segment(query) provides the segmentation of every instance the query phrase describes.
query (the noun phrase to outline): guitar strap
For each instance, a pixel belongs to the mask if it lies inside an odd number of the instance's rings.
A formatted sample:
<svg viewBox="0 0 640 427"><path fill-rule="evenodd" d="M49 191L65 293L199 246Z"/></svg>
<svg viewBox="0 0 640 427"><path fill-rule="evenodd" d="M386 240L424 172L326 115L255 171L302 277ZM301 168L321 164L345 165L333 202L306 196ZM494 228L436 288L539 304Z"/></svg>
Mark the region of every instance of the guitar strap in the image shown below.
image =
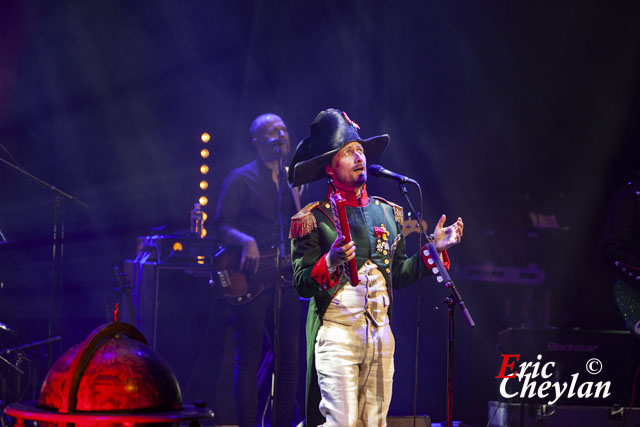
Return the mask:
<svg viewBox="0 0 640 427"><path fill-rule="evenodd" d="M298 212L302 209L300 198L300 189L301 189L306 186L304 184L303 186L295 187L290 188L294 202L296 208L296 212ZM285 174L288 174L289 168L287 165L285 168Z"/></svg>
<svg viewBox="0 0 640 427"><path fill-rule="evenodd" d="M291 190L292 195L296 209L296 212L299 212L301 209L300 195L298 189L298 187L292 187Z"/></svg>

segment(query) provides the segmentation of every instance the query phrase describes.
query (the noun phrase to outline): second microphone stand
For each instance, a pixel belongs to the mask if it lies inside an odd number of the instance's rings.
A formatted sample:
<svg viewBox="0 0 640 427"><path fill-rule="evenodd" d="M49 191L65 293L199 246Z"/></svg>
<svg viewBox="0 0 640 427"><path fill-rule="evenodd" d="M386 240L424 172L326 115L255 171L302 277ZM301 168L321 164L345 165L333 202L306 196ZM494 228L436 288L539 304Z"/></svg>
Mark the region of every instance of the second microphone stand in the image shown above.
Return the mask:
<svg viewBox="0 0 640 427"><path fill-rule="evenodd" d="M56 308L56 296L62 282L62 269L64 242L64 218L63 201L68 200L80 207L88 209L88 205L71 195L48 183L23 169L17 165L8 161L0 156L0 162L4 163L52 192L55 196L53 218L53 232L52 239L53 243L52 254L52 270L50 300L50 310L48 330L49 343L48 360L48 367L52 366L52 344L54 335Z"/></svg>
<svg viewBox="0 0 640 427"><path fill-rule="evenodd" d="M284 189L286 178L284 171L284 158L281 145L277 145L276 150L278 157L278 175L277 179L278 183L278 240L276 260L276 280L274 304L274 323L273 346L274 364L272 377L271 400L271 406L272 410L271 417L271 421L272 425L276 425L276 405L278 393L278 385L280 361L280 317L282 298L282 274L285 258L284 217L283 209Z"/></svg>

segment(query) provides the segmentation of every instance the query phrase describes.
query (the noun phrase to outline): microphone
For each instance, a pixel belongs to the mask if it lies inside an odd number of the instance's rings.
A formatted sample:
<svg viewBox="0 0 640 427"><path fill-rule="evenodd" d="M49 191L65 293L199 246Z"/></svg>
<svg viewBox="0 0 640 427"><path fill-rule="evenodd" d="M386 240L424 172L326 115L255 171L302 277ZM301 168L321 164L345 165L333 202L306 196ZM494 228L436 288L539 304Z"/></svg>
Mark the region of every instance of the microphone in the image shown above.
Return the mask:
<svg viewBox="0 0 640 427"><path fill-rule="evenodd" d="M417 185L419 184L416 181L406 176L402 175L396 173L386 169L381 166L376 164L373 164L368 167L369 174L375 177L382 178L389 178L394 180L400 183L411 183Z"/></svg>
<svg viewBox="0 0 640 427"><path fill-rule="evenodd" d="M282 139L278 138L270 138L268 141L268 145L279 146L285 145L286 142Z"/></svg>

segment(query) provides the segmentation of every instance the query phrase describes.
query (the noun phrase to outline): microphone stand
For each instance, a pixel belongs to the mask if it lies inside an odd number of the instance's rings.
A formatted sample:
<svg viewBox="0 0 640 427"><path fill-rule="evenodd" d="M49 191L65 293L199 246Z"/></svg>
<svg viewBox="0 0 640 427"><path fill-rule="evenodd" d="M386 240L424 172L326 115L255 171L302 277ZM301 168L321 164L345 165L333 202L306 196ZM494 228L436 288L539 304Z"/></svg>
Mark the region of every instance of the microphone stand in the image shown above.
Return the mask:
<svg viewBox="0 0 640 427"><path fill-rule="evenodd" d="M59 287L62 280L62 272L64 229L63 202L66 199L83 208L88 209L88 205L71 195L65 192L37 177L18 166L0 157L0 162L4 163L54 193L55 197L53 204L54 208L53 217L53 240L52 263L52 270L50 302L50 315L48 329L49 344L48 357L48 367L52 366L52 344L53 342L56 292Z"/></svg>
<svg viewBox="0 0 640 427"><path fill-rule="evenodd" d="M451 291L451 295L443 300L448 308L448 328L447 351L447 370L446 427L452 427L453 419L453 392L454 330L454 309L456 304L459 306L466 320L470 327L474 327L475 324L453 281L445 268L433 243L433 237L426 234L426 230L422 227L422 218L416 211L409 197L405 182L400 180L399 184L400 190L407 201L412 213L417 219L421 234L426 238L428 250L434 263L434 267L429 267L434 274L439 274L438 281L443 283Z"/></svg>
<svg viewBox="0 0 640 427"><path fill-rule="evenodd" d="M60 335L43 340L31 343L12 348L7 348L0 351L0 360L9 366L14 370L23 376L25 372L16 365L18 364L14 364L2 356L2 354L8 355L11 353L27 349L33 347L60 340L61 339Z"/></svg>
<svg viewBox="0 0 640 427"><path fill-rule="evenodd" d="M276 407L278 392L278 385L280 362L280 315L282 299L282 270L285 259L283 201L284 185L285 176L283 172L284 168L284 159L280 145L276 145L276 150L278 157L278 232L278 240L276 260L276 276L274 306L274 323L273 346L274 364L272 377L271 400L271 425L276 426Z"/></svg>

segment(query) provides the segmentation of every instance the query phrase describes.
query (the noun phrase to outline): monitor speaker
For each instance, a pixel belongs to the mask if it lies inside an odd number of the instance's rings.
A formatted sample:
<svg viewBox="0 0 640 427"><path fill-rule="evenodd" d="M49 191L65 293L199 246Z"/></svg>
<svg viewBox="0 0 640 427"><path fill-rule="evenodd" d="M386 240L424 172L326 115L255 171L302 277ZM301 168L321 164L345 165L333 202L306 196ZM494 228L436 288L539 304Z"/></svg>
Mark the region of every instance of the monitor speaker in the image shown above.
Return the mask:
<svg viewBox="0 0 640 427"><path fill-rule="evenodd" d="M578 426L583 427L597 427L640 426L640 409L634 408L633 409L618 407L578 406L558 406L527 404L518 404L490 401L488 414L489 418L488 427L536 427L540 426L553 427Z"/></svg>
<svg viewBox="0 0 640 427"><path fill-rule="evenodd" d="M414 416L391 416L387 417L387 427L414 427ZM429 415L417 415L415 422L415 427L431 427L431 423Z"/></svg>

